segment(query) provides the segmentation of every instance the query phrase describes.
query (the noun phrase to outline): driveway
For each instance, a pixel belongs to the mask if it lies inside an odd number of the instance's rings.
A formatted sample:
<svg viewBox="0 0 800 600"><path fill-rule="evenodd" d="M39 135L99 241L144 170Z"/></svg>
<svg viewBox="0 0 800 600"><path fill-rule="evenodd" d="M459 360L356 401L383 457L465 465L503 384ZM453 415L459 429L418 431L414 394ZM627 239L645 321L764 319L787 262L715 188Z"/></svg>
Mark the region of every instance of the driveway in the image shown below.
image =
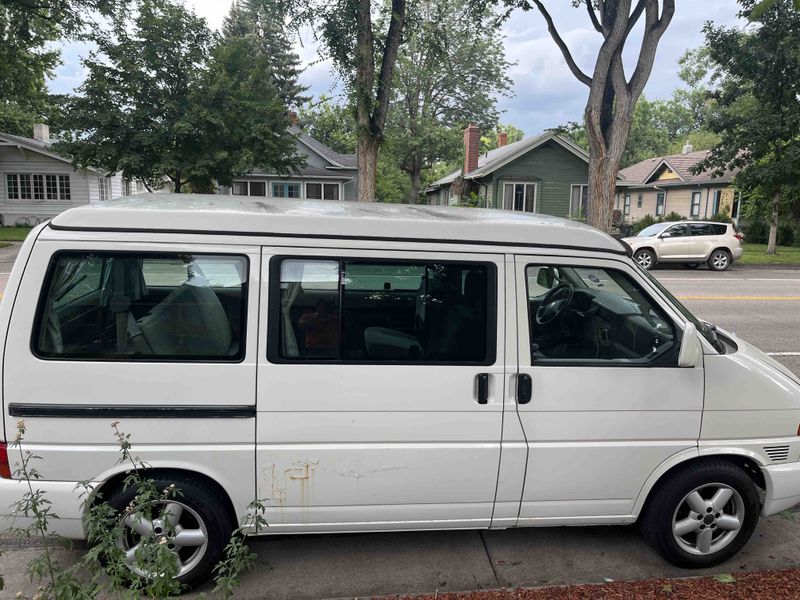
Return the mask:
<svg viewBox="0 0 800 600"><path fill-rule="evenodd" d="M258 556L256 569L247 575L235 598L307 599L360 597L392 594L594 582L746 571L800 566L800 513L793 511L761 521L751 542L734 560L709 571L688 571L672 567L642 541L634 527L552 528L487 531L415 532L335 535L277 536L251 540L251 547ZM800 374L800 270L735 267L723 274L706 271L658 270L653 273L699 316L732 331L770 352ZM38 552L36 548L16 548L0 539L0 574L6 577L7 586L0 598L13 598L17 590L33 591L24 573L24 565ZM81 554L79 549L61 552L64 561L73 561Z"/></svg>

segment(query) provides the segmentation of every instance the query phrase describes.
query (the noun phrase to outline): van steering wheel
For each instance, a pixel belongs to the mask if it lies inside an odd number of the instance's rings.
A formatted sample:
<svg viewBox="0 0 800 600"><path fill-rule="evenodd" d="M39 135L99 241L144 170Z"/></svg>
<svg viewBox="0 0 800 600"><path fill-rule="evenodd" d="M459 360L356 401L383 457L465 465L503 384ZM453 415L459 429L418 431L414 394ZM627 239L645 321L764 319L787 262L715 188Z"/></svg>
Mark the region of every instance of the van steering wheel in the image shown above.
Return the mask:
<svg viewBox="0 0 800 600"><path fill-rule="evenodd" d="M549 291L536 311L536 323L540 325L546 325L552 322L566 311L573 299L574 293L574 288L572 284L565 282Z"/></svg>

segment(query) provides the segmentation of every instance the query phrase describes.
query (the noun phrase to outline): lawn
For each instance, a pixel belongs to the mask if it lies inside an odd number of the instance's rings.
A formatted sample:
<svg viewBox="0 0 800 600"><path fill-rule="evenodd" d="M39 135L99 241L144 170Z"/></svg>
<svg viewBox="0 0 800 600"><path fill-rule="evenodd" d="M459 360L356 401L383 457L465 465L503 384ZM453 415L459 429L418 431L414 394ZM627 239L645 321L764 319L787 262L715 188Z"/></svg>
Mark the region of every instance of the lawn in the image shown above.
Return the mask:
<svg viewBox="0 0 800 600"><path fill-rule="evenodd" d="M762 244L744 243L744 255L738 262L743 265L796 265L800 266L800 247L780 246L777 249L777 253L773 255L766 254L766 244Z"/></svg>
<svg viewBox="0 0 800 600"><path fill-rule="evenodd" d="M24 241L31 229L33 228L27 227L10 227L0 226L0 242L7 241Z"/></svg>

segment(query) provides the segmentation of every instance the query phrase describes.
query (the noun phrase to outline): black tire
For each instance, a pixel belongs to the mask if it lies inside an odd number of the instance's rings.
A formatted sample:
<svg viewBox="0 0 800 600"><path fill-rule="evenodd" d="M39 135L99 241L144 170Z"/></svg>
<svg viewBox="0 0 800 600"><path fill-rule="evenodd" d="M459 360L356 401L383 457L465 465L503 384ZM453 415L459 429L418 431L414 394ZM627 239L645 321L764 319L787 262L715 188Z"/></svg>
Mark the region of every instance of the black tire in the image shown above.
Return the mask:
<svg viewBox="0 0 800 600"><path fill-rule="evenodd" d="M646 270L649 270L656 264L657 260L655 253L651 250L646 248L645 249L641 249L634 253L634 259L640 266Z"/></svg>
<svg viewBox="0 0 800 600"><path fill-rule="evenodd" d="M732 262L732 257L730 252L722 247L714 250L709 257L707 263L709 269L715 271L724 271L728 269Z"/></svg>
<svg viewBox="0 0 800 600"><path fill-rule="evenodd" d="M642 533L646 540L674 565L685 568L701 568L712 567L729 559L741 550L754 532L761 508L757 488L747 473L732 463L722 460L709 460L681 467L657 485L640 522ZM712 492L716 484L736 491L741 502L740 528L735 533L716 528L710 535L729 536L725 545L713 552L713 542L706 554L697 554L687 550L691 544L681 544L673 533L673 521L685 518L691 521L696 513L680 516L680 511L686 497L700 486L707 486ZM732 498L724 507L735 506L736 500ZM722 537L717 537L718 543L726 542ZM698 527L711 528L711 525L698 525ZM713 519L713 513L707 517Z"/></svg>
<svg viewBox="0 0 800 600"><path fill-rule="evenodd" d="M702 263L684 263L683 266L688 269L697 269L700 265Z"/></svg>
<svg viewBox="0 0 800 600"><path fill-rule="evenodd" d="M204 554L199 557L195 565L189 570L176 578L185 588L193 589L210 579L214 567L219 561L234 529L235 518L230 515L218 488L201 479L178 473L171 475L167 473L152 477L159 490L163 490L173 484L180 493L173 499L189 508L188 517L197 521L201 520L207 534ZM123 490L123 485L119 484L112 489L103 491L104 500L117 511L121 512L132 503L137 492L133 486Z"/></svg>

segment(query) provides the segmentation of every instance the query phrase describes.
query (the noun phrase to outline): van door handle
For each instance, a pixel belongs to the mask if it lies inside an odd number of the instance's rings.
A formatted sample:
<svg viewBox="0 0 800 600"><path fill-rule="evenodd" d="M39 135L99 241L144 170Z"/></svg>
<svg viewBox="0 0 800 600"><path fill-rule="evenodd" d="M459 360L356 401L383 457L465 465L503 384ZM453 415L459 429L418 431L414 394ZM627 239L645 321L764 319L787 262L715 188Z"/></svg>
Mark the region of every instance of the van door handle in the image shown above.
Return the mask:
<svg viewBox="0 0 800 600"><path fill-rule="evenodd" d="M485 373L481 373L477 375L477 394L478 398L477 400L478 404L487 404L488 402L489 374Z"/></svg>
<svg viewBox="0 0 800 600"><path fill-rule="evenodd" d="M518 404L526 404L530 402L532 395L532 381L530 375L526 374L519 374L517 380L517 400Z"/></svg>

